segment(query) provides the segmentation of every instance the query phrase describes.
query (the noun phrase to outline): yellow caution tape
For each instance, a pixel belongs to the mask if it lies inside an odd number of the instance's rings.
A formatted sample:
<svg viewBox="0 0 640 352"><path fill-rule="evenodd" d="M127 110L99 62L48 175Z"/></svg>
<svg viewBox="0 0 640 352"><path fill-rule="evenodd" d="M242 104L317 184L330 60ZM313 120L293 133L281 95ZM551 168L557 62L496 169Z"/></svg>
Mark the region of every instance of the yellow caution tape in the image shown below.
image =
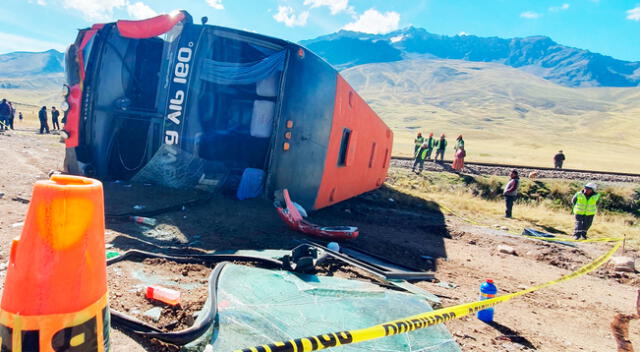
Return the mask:
<svg viewBox="0 0 640 352"><path fill-rule="evenodd" d="M592 238L580 240L571 238L550 237L530 236L521 234L515 232L507 231L509 234L522 237L531 239L535 239L547 241L570 242L592 243L595 242L614 242L623 241L625 238L611 238L613 237L605 238ZM491 228L489 225L483 224L471 219L469 219L458 214L449 208L439 203L440 208L469 223L479 226Z"/></svg>
<svg viewBox="0 0 640 352"><path fill-rule="evenodd" d="M320 350L328 348L357 343L399 334L406 333L438 324L472 314L510 300L516 297L572 279L588 273L596 269L605 263L618 250L622 243L619 241L610 251L577 270L558 279L541 284L524 290L490 299L444 308L385 323L362 329L336 332L306 337L243 349L236 350L233 352L307 352Z"/></svg>

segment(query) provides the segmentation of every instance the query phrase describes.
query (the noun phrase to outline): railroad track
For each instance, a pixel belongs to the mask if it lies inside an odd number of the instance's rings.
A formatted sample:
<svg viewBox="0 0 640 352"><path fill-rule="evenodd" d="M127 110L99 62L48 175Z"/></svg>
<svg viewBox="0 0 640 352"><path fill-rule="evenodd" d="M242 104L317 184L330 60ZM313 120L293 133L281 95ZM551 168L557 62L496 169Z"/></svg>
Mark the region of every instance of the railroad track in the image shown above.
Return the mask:
<svg viewBox="0 0 640 352"><path fill-rule="evenodd" d="M513 169L519 170L522 176L526 176L532 172L536 172L538 177L545 178L559 178L581 180L594 180L616 182L640 182L640 173L633 173L595 170L573 169L558 169L547 167L543 167L524 165L518 165L465 161L465 173L507 175ZM442 164L425 161L425 170L434 171L446 171L451 170L451 160L445 160ZM395 156L391 158L391 164L400 167L412 167L414 158L408 157Z"/></svg>

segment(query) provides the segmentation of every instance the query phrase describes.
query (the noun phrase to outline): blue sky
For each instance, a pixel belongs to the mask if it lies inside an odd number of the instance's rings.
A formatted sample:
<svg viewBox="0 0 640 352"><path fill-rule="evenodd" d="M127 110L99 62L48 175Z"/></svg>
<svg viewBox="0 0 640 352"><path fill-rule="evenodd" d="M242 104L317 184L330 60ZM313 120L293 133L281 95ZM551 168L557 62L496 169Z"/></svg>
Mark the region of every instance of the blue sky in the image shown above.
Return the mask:
<svg viewBox="0 0 640 352"><path fill-rule="evenodd" d="M364 32L383 33L412 25L425 28L432 33L451 35L464 33L482 36L519 37L534 35L547 35L559 43L601 53L625 60L640 61L640 0L441 0L183 0L181 7L191 13L198 22L201 16L209 16L209 23L254 31L294 41L311 38L337 31L343 28ZM51 48L61 50L75 39L76 30L94 23L127 18L142 18L176 9L175 0L4 0L0 17L0 53L15 51L41 51Z"/></svg>

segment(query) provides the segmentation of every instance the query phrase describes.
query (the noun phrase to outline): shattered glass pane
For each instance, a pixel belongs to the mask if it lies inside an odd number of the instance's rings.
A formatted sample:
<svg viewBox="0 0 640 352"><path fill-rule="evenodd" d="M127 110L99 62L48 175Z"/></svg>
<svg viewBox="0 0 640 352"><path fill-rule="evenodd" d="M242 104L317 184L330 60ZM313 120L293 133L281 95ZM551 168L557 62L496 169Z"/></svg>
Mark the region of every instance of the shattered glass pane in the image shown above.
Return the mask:
<svg viewBox="0 0 640 352"><path fill-rule="evenodd" d="M297 274L236 265L229 265L222 271L218 286L218 327L211 341L215 351L224 351L325 333L362 328L432 310L424 299L416 295L386 289L368 282L331 277ZM461 351L443 324L413 332L327 350L332 351Z"/></svg>

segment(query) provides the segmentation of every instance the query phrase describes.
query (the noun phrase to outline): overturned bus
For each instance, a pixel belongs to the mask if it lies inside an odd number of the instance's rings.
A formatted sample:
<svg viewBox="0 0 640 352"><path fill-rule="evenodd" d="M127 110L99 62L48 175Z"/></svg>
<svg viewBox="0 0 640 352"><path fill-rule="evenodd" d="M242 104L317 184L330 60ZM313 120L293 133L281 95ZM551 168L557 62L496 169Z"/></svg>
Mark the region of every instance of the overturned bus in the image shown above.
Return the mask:
<svg viewBox="0 0 640 352"><path fill-rule="evenodd" d="M214 190L235 190L244 183L253 185L261 194L270 196L277 190L286 188L295 200L308 209L319 209L379 187L387 175L392 144L392 132L367 104L327 62L297 44L253 33L215 26L194 24L188 12L180 11L144 20L100 24L81 30L66 54L65 118L64 134L66 146L65 167L67 172L108 180L125 180L160 184L171 187L203 187Z"/></svg>

